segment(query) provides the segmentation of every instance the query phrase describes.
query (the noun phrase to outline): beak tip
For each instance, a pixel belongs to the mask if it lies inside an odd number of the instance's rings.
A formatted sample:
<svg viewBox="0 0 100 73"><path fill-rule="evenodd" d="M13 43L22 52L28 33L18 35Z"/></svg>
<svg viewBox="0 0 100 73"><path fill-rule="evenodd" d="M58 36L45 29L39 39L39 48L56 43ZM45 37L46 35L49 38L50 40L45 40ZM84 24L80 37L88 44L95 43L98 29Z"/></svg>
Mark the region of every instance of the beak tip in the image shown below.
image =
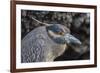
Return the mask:
<svg viewBox="0 0 100 73"><path fill-rule="evenodd" d="M77 44L82 45L82 43L80 40L76 41L76 43L79 43Z"/></svg>

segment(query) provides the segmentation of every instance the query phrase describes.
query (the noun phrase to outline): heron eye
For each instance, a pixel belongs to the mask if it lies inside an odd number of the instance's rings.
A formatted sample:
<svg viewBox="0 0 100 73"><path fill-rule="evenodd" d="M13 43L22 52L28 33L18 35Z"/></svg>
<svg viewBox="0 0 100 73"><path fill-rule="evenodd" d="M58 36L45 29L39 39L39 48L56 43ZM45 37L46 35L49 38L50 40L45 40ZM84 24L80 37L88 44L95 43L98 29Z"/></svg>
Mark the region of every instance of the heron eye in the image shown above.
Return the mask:
<svg viewBox="0 0 100 73"><path fill-rule="evenodd" d="M61 35L64 35L64 32L60 32L57 34Z"/></svg>

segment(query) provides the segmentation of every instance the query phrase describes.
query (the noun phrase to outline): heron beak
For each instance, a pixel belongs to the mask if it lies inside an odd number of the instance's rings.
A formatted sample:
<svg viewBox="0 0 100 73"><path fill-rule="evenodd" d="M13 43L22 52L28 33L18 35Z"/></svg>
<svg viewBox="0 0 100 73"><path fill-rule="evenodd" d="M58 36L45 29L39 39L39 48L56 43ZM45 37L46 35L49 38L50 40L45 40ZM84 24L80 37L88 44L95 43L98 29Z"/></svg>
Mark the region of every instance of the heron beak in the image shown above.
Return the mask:
<svg viewBox="0 0 100 73"><path fill-rule="evenodd" d="M70 34L65 34L64 38L65 38L66 43L72 45L81 45L82 44L81 41L72 35Z"/></svg>

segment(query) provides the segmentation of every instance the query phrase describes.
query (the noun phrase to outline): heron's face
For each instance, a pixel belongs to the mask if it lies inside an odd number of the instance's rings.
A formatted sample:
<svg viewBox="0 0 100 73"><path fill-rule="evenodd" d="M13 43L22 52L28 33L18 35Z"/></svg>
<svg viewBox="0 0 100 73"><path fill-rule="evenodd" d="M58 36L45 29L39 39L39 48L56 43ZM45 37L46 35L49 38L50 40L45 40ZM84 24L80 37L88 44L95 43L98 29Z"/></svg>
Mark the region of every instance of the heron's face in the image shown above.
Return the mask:
<svg viewBox="0 0 100 73"><path fill-rule="evenodd" d="M48 29L48 33L51 34L49 35L55 38L64 36L66 33L70 33L69 29L65 28L63 25L57 24L53 24L55 25L52 25L47 28Z"/></svg>
<svg viewBox="0 0 100 73"><path fill-rule="evenodd" d="M70 34L70 30L66 27L62 25L58 24L53 24L55 25L48 26L47 30L48 28L48 32L51 38L52 36L53 40L54 40L58 43L63 44L67 43L65 44L75 44L80 45L81 43L79 40Z"/></svg>

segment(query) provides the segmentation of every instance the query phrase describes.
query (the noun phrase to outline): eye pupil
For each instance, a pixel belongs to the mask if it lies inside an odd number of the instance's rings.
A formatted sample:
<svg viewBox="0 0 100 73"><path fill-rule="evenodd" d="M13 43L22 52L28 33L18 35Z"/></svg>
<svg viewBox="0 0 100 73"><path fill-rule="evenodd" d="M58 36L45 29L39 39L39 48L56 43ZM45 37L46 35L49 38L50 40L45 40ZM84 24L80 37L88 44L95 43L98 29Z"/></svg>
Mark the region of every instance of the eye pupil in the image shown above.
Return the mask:
<svg viewBox="0 0 100 73"><path fill-rule="evenodd" d="M59 32L60 35L63 35L63 32Z"/></svg>

